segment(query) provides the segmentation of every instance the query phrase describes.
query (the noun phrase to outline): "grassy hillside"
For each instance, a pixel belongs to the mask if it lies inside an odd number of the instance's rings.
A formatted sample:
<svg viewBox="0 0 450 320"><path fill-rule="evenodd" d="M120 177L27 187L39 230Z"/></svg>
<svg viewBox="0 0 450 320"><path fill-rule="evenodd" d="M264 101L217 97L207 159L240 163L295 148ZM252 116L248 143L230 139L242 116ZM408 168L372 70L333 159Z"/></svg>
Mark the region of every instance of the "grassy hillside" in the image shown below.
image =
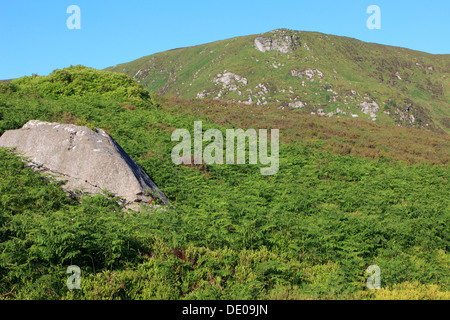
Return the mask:
<svg viewBox="0 0 450 320"><path fill-rule="evenodd" d="M262 34L233 38L197 46L171 50L144 57L131 62L117 65L106 70L127 74L136 79L150 91L191 99L213 99L282 108L300 107L295 111L327 117L351 118L356 117L374 122L429 129L438 132L450 132L450 55L434 55L402 48L362 42L351 38L328 35L315 32L303 32L281 29ZM290 37L297 38L287 53L274 50L259 52L255 46L255 40L259 37L275 40ZM234 80L226 87L219 80L227 71L246 79L246 83ZM360 106L362 102L377 103L379 110L372 114Z"/></svg>
<svg viewBox="0 0 450 320"><path fill-rule="evenodd" d="M144 213L124 213L109 195L66 197L58 183L41 177L8 150L0 150L0 299L409 299L449 299L450 286L449 269L450 212L449 203L448 136L421 130L391 127L359 120L321 118L290 111L243 106L212 101L187 100L148 95L137 82L119 74L78 67L56 71L47 77L27 77L0 85L0 135L6 130L19 128L30 119L56 121L103 128L134 158L172 202L173 207L160 212L144 207ZM203 130L214 128L224 131L228 128L281 128L280 171L274 176L261 176L258 165L217 165L177 166L172 163L170 154L175 142L170 141L174 128L185 128L192 132L193 122L203 120ZM374 264L381 268L382 290L373 291L366 289L367 267ZM77 265L82 269L81 290L69 291L66 286L68 265ZM109 86L108 92L96 83Z"/></svg>

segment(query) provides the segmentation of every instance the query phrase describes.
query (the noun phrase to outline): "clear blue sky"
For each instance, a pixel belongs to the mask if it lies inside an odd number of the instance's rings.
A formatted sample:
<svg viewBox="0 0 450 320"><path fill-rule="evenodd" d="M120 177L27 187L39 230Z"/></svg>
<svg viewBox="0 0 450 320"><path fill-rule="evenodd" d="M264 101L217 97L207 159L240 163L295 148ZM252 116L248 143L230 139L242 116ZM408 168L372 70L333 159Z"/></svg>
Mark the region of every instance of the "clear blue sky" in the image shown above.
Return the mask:
<svg viewBox="0 0 450 320"><path fill-rule="evenodd" d="M403 0L291 0L226 0L190 1L114 0L0 0L0 79L14 78L32 74L47 75L53 70L80 64L99 69L133 60L146 55L179 47L196 45L237 36L262 33L278 28L286 28L304 31L314 31L351 37L368 42L399 46L431 53L450 54L450 0L407 1ZM369 30L365 24L370 15L365 12L369 5L378 5L381 10L381 30ZM78 5L81 10L81 30L69 30L65 24L70 15L66 12L69 5Z"/></svg>

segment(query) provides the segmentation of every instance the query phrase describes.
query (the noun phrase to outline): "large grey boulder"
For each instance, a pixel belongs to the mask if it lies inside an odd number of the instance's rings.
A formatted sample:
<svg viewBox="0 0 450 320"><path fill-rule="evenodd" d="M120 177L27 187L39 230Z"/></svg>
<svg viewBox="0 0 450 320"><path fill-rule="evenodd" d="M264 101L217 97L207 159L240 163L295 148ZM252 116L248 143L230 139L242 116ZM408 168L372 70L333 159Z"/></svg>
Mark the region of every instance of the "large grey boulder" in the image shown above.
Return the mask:
<svg viewBox="0 0 450 320"><path fill-rule="evenodd" d="M68 180L64 186L66 190L81 190L88 193L98 193L106 189L118 196L123 198L124 202L128 204L138 202L150 203L155 199L159 199L164 203L168 202L167 198L158 188L150 178L137 164L115 141L111 136L101 129L92 130L88 128L69 124L53 123L31 120L20 129L6 131L0 138L0 147L11 147L28 158L31 166L41 171L55 175L57 179Z"/></svg>

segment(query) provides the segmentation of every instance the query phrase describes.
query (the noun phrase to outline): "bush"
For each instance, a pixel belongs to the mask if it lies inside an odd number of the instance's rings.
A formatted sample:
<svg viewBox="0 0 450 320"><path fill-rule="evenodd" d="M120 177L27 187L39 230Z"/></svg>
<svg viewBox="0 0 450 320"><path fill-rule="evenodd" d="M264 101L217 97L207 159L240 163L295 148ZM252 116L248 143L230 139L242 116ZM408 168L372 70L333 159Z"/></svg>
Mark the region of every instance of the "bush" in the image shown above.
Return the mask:
<svg viewBox="0 0 450 320"><path fill-rule="evenodd" d="M22 160L7 150L0 150L0 296L6 299L251 299L325 299L395 297L446 298L450 283L448 274L449 214L449 172L447 166L422 163L411 165L392 159L371 159L327 152L322 146L328 141L311 140L304 143L280 144L280 170L276 176L261 176L258 165L209 165L203 168L173 165L170 156L172 146L171 133L173 128L186 128L192 132L193 123L200 115L194 108L189 112L177 105L167 110L142 95L134 80L114 74L78 67L56 71L47 77L22 78L12 82L17 89L0 94L0 132L19 128L29 120L64 121L105 129L150 176L169 198L172 207L139 214L122 211L109 194L77 198L68 197L58 182L43 177L25 166ZM381 269L383 291L369 292L365 289L366 268L376 263ZM68 291L66 268L77 264L82 270L82 290ZM205 116L202 127L226 130ZM405 285L414 280L414 287Z"/></svg>

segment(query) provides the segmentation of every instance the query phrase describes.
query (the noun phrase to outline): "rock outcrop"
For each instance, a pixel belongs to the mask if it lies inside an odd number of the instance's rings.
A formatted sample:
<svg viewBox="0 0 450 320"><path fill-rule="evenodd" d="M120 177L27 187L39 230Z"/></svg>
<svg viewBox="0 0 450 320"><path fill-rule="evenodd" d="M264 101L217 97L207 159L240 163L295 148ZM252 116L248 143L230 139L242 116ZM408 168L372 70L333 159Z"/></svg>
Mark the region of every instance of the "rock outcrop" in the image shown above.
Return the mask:
<svg viewBox="0 0 450 320"><path fill-rule="evenodd" d="M42 172L52 174L58 179L68 181L63 187L68 191L79 190L89 193L98 193L106 189L122 198L125 203L130 204L140 202L149 203L158 198L163 204L168 202L166 197L143 170L117 143L111 136L101 129L92 130L86 127L67 124L53 123L31 120L20 129L6 131L0 138L0 147L11 147L28 158L29 165Z"/></svg>
<svg viewBox="0 0 450 320"><path fill-rule="evenodd" d="M302 108L304 107L304 103L300 101L296 101L295 102L291 102L287 105L290 107L295 108Z"/></svg>
<svg viewBox="0 0 450 320"><path fill-rule="evenodd" d="M274 30L274 32L279 38L265 37L256 37L254 41L255 46L258 51L264 52L274 50L284 53L289 53L293 51L296 47L301 45L300 39L298 35L287 35L283 32L278 30Z"/></svg>
<svg viewBox="0 0 450 320"><path fill-rule="evenodd" d="M309 68L301 72L300 72L296 70L291 70L291 75L295 77L299 77L301 80L304 76L312 81L314 81L314 77L317 75L321 80L324 76L322 72L316 69L314 70L310 68Z"/></svg>

